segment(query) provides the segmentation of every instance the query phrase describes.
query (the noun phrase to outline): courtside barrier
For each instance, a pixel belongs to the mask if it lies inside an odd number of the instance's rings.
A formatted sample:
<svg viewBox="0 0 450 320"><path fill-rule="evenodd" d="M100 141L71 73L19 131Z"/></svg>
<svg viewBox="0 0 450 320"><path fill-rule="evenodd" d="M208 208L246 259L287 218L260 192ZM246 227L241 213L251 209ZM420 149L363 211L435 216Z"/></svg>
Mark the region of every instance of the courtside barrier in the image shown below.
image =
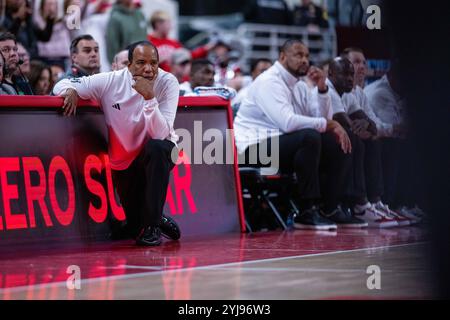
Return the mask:
<svg viewBox="0 0 450 320"><path fill-rule="evenodd" d="M76 117L62 117L62 98L41 96L0 96L0 245L10 244L91 239L105 239L112 224L125 219L125 215L114 189L107 150L107 131L100 107L89 101L80 101ZM181 150L177 164L172 172L164 211L178 222L185 236L245 231L245 227L240 182L232 131L232 115L229 101L216 97L180 97L177 115L174 126L184 139L190 139L190 148ZM223 161L205 162L204 155L217 153L218 149L212 150L213 142L224 148Z"/></svg>

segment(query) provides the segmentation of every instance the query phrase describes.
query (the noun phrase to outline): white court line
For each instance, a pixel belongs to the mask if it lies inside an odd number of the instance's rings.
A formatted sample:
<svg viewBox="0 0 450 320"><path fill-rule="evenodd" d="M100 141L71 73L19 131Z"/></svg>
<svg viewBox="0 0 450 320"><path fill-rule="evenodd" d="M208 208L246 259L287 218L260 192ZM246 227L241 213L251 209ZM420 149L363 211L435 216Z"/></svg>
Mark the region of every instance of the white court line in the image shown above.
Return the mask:
<svg viewBox="0 0 450 320"><path fill-rule="evenodd" d="M426 242L418 242L414 243L376 247L363 248L355 249L334 251L321 253L283 257L251 260L247 261L201 266L168 270L154 271L122 275L117 275L94 278L80 280L81 285L85 284L85 285L108 280L122 280L138 278L155 275L160 275L164 273L187 272L185 271L216 269L216 268L237 266L251 264L277 261L303 258L337 254L346 253L393 248L426 244ZM66 287L66 281L22 286L10 288L1 288L0 293L11 293L20 292L26 290L30 290L30 288L38 289L60 287ZM155 267L145 266L123 265L121 267L137 269L138 267L144 270L147 268L153 268Z"/></svg>

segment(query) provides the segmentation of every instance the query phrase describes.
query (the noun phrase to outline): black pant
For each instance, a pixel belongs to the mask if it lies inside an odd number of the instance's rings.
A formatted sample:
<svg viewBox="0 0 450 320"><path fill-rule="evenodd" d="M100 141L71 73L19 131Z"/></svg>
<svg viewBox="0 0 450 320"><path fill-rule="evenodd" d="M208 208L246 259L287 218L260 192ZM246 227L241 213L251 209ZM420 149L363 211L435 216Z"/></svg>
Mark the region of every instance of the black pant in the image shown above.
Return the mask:
<svg viewBox="0 0 450 320"><path fill-rule="evenodd" d="M383 198L385 202L396 208L402 205L412 206L416 204L422 205L423 201L422 194L417 191L421 189L421 182L418 175L418 171L420 168L414 160L417 158L415 149L412 141L392 138L387 138L382 140L382 159L384 186L385 192Z"/></svg>
<svg viewBox="0 0 450 320"><path fill-rule="evenodd" d="M381 158L381 144L380 140L362 139L350 131L347 131L352 144L352 168L349 173L347 181L347 189L346 193L351 202L361 202L361 200L368 198L371 202L383 195L383 180Z"/></svg>
<svg viewBox="0 0 450 320"><path fill-rule="evenodd" d="M119 196L126 215L128 227L135 232L151 226L156 226L160 224L168 187L170 172L175 165L171 158L172 149L176 147L171 141L150 139L145 144L142 150L136 158L126 170L113 170L113 179Z"/></svg>
<svg viewBox="0 0 450 320"><path fill-rule="evenodd" d="M382 159L381 161L382 153L382 140L378 139L374 140L367 139L369 140L363 140L365 148L364 160L365 178L367 194L369 201L374 202L376 198L378 200L384 193Z"/></svg>
<svg viewBox="0 0 450 320"><path fill-rule="evenodd" d="M296 172L298 180L298 190L300 203L306 207L322 198L326 207L335 208L342 198L343 194L344 180L350 167L350 156L343 153L335 138L332 134L328 133L321 134L315 130L311 129L304 129L279 136L279 168L281 172L286 173ZM258 156L262 144L267 142L262 140L259 144L248 147L245 153L247 165L251 159L250 152L257 152ZM267 143L267 150L271 151L271 147L274 138L268 138ZM319 172L326 172L326 177L319 177ZM255 166L261 166L260 162Z"/></svg>

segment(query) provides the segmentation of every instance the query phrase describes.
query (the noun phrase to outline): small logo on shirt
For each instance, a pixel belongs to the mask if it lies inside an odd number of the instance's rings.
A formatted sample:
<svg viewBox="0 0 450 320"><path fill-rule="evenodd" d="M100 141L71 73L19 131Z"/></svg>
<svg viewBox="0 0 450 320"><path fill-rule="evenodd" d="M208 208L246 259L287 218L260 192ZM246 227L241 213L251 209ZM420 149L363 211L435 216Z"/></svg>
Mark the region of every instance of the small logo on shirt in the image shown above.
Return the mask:
<svg viewBox="0 0 450 320"><path fill-rule="evenodd" d="M122 110L120 108L120 104L117 103L117 104L112 105L112 107L118 110Z"/></svg>

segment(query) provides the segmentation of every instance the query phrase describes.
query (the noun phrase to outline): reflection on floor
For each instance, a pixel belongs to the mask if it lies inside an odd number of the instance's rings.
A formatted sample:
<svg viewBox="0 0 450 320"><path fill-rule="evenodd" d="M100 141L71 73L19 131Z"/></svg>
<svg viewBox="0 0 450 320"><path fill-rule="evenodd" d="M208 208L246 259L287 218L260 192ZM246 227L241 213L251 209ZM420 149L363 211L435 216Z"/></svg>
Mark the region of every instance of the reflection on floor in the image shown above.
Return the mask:
<svg viewBox="0 0 450 320"><path fill-rule="evenodd" d="M151 248L135 247L132 241L125 241L76 245L60 245L10 250L1 247L0 268L0 299L347 299L364 299L431 298L430 274L426 257L426 232L417 227L408 227L382 230L339 230L335 232L294 231L245 234L235 234L198 238L182 238L180 242L168 241L159 247ZM369 265L379 267L381 289L368 289L376 282L368 270ZM73 280L79 269L81 281L79 290L73 290Z"/></svg>

